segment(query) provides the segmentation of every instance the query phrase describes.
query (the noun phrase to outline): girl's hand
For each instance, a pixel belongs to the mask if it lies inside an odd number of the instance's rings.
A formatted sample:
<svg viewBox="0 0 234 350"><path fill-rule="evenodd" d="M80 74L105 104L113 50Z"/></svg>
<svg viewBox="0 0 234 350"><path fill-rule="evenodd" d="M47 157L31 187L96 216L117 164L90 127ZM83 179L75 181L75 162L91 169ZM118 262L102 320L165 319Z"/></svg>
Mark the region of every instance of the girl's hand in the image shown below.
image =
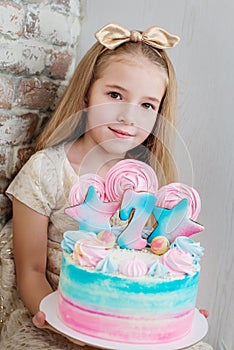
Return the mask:
<svg viewBox="0 0 234 350"><path fill-rule="evenodd" d="M210 317L209 316L209 314L208 310L203 309L199 309L199 312L206 318Z"/></svg>
<svg viewBox="0 0 234 350"><path fill-rule="evenodd" d="M38 328L46 328L46 319L45 315L42 311L38 311L40 312L37 312L34 316L32 320L33 324Z"/></svg>
<svg viewBox="0 0 234 350"><path fill-rule="evenodd" d="M38 328L43 329L48 329L54 332L62 335L68 339L70 341L76 344L81 346L85 346L86 344L83 343L62 333L57 330L49 324L48 323L46 320L46 317L44 312L40 311L38 311L34 316L32 320L33 324Z"/></svg>

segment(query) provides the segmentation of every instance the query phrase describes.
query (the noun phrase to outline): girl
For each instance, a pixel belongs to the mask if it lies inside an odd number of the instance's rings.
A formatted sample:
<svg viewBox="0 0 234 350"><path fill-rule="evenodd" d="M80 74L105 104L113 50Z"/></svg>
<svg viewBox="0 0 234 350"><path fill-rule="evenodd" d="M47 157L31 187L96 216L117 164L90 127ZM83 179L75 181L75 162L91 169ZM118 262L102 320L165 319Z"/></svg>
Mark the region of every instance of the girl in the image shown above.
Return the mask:
<svg viewBox="0 0 234 350"><path fill-rule="evenodd" d="M123 158L134 158L147 162L156 170L160 185L176 180L171 151L171 132L175 123L176 101L176 80L173 67L164 49L173 47L180 39L157 27L153 27L142 33L128 30L116 24L109 24L96 33L98 42L88 52L80 62L68 87L53 116L37 141L36 152L22 169L6 192L13 201L13 215L14 235L13 242L18 291L26 308L17 309L13 311L3 330L3 339L4 349L42 348L47 349L71 349L80 347L57 333L51 332L52 328L45 321L45 315L39 311L39 304L43 298L57 288L61 255L60 245L64 231L76 228L76 223L64 213L64 209L69 206L68 198L70 189L80 175L87 173L96 173L104 178L111 166ZM34 328L30 319L32 313L33 318ZM37 328L50 328L50 330L41 330Z"/></svg>

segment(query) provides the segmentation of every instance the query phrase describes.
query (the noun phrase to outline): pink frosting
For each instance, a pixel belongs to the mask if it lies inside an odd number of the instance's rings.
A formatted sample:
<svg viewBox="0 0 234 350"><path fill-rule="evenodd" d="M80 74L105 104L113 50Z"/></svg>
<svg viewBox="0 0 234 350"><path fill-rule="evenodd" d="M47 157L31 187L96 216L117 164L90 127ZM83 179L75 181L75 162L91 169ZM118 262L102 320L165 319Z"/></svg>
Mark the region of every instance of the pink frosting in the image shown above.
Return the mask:
<svg viewBox="0 0 234 350"><path fill-rule="evenodd" d="M76 242L75 247L73 253L73 259L78 262L79 266L95 267L99 261L105 258L108 254L108 250L104 242L103 242L96 237L88 237L90 238L85 238L80 240Z"/></svg>
<svg viewBox="0 0 234 350"><path fill-rule="evenodd" d="M116 239L114 234L110 231L109 231L103 230L105 231L102 231L97 234L97 238L103 242L105 243L106 247L110 248L114 247L114 246Z"/></svg>
<svg viewBox="0 0 234 350"><path fill-rule="evenodd" d="M187 185L180 183L171 183L171 184L161 187L158 191L157 195L157 199L156 206L161 207L169 209L173 208L174 206L184 198L188 199L189 206L188 215L190 219L195 220L196 220L200 212L201 207L201 203L199 195L195 189Z"/></svg>
<svg viewBox="0 0 234 350"><path fill-rule="evenodd" d="M141 260L136 257L135 257L131 260L124 261L120 264L119 269L120 273L121 273L124 275L131 277L140 277L146 275L148 271L148 268L144 261Z"/></svg>
<svg viewBox="0 0 234 350"><path fill-rule="evenodd" d="M174 274L180 274L182 275L186 273L189 274L193 274L194 272L194 266L193 262L194 258L187 252L182 251L175 248L171 249L163 255L162 256L161 263L168 268L169 271Z"/></svg>
<svg viewBox="0 0 234 350"><path fill-rule="evenodd" d="M119 162L108 171L106 178L106 194L109 201L121 201L123 194L127 189L131 189L137 192L144 191L156 194L158 189L158 182L157 177L154 171L150 166L143 162L132 159L126 159Z"/></svg>
<svg viewBox="0 0 234 350"><path fill-rule="evenodd" d="M77 181L73 186L71 189L69 196L69 201L71 206L72 206L83 203L86 197L88 189L90 186L94 186L95 189L97 193L101 200L106 201L105 188L105 182L103 178L96 174L85 174L79 177L78 177Z"/></svg>

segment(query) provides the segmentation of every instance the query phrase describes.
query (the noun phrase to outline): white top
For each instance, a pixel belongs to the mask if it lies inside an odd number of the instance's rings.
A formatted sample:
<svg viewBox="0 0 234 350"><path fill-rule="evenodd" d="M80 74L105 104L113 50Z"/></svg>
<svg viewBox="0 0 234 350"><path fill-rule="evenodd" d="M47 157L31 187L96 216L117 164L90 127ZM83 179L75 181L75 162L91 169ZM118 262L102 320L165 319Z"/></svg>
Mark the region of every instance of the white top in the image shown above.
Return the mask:
<svg viewBox="0 0 234 350"><path fill-rule="evenodd" d="M45 149L34 154L22 168L8 188L6 192L8 196L12 199L13 196L20 201L37 212L49 217L48 240L48 268L47 272L49 281L55 290L57 286L61 259L61 249L60 244L63 238L63 233L68 230L77 230L78 226L77 222L64 213L64 209L69 206L69 193L72 186L77 180L77 175L68 160L64 148L64 144L51 148Z"/></svg>

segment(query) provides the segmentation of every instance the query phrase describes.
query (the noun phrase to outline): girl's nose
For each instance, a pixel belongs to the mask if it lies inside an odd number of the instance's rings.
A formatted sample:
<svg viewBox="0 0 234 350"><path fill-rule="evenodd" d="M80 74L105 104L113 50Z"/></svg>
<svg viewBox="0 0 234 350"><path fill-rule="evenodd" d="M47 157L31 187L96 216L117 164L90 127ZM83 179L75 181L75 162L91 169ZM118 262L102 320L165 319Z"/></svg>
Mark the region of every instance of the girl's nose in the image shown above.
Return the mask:
<svg viewBox="0 0 234 350"><path fill-rule="evenodd" d="M135 124L136 112L136 107L135 105L127 104L123 105L125 106L121 106L121 108L119 111L117 119L118 121L119 122L133 126Z"/></svg>

